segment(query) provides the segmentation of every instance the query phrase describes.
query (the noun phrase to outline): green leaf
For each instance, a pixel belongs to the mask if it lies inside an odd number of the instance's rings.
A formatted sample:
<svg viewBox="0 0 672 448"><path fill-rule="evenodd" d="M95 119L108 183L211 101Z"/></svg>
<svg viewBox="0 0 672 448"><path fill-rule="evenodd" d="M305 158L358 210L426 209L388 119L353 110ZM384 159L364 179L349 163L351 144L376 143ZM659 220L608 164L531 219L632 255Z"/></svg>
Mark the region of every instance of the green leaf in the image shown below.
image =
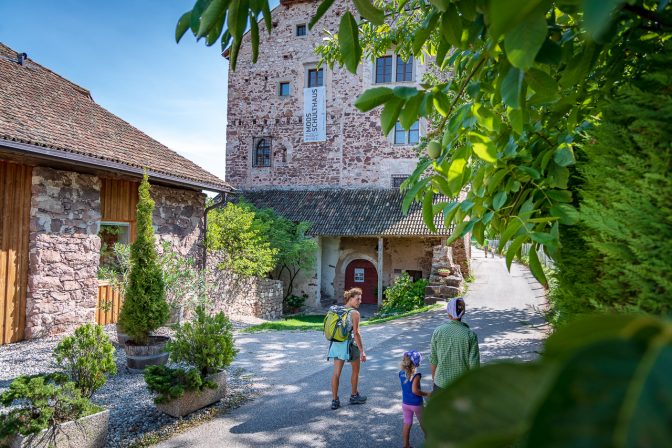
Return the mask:
<svg viewBox="0 0 672 448"><path fill-rule="evenodd" d="M530 236L532 240L540 244L545 245L552 245L556 243L556 238L552 235L548 233L538 232L532 232Z"/></svg>
<svg viewBox="0 0 672 448"><path fill-rule="evenodd" d="M270 34L272 30L272 17L268 1L264 0L262 0L261 3L263 16L267 31ZM324 2L329 1L333 2L333 0L327 0Z"/></svg>
<svg viewBox="0 0 672 448"><path fill-rule="evenodd" d="M580 216L578 212L572 205L568 204L558 204L550 208L551 215L559 218L559 222L564 225L572 225L576 224L580 220Z"/></svg>
<svg viewBox="0 0 672 448"><path fill-rule="evenodd" d="M442 15L440 24L441 34L450 45L458 48L461 46L462 30L462 22L454 5L449 5L449 6Z"/></svg>
<svg viewBox="0 0 672 448"><path fill-rule="evenodd" d="M230 2L227 19L228 29L231 33L235 42L241 42L246 28L248 18L249 6L249 0L234 1Z"/></svg>
<svg viewBox="0 0 672 448"><path fill-rule="evenodd" d="M505 260L507 268L510 272L510 269L513 259L520 249L522 245L525 241L527 239L527 235L524 234L517 236L509 246L506 253L506 258Z"/></svg>
<svg viewBox="0 0 672 448"><path fill-rule="evenodd" d="M251 37L252 57L252 63L256 63L258 58L259 40L259 30L258 23L255 17L251 13L250 20L250 33Z"/></svg>
<svg viewBox="0 0 672 448"><path fill-rule="evenodd" d="M490 195L495 191L503 179L507 174L508 170L504 169L500 169L491 176L487 183L487 191Z"/></svg>
<svg viewBox="0 0 672 448"><path fill-rule="evenodd" d="M435 11L431 11L427 16L421 27L416 30L415 35L413 41L413 51L415 55L420 55L423 46L431 34L436 25L439 18Z"/></svg>
<svg viewBox="0 0 672 448"><path fill-rule="evenodd" d="M552 201L567 203L572 202L572 193L568 190L546 190L545 193Z"/></svg>
<svg viewBox="0 0 672 448"><path fill-rule="evenodd" d="M363 112L367 112L387 102L395 96L393 90L387 87L377 87L375 88L368 89L355 100L354 105L356 108Z"/></svg>
<svg viewBox="0 0 672 448"><path fill-rule="evenodd" d="M349 11L346 11L340 21L338 38L341 52L343 59L348 70L352 73L356 73L359 62L361 58L362 52L359 42L358 27L357 23L352 15Z"/></svg>
<svg viewBox="0 0 672 448"><path fill-rule="evenodd" d="M537 180L541 178L541 176L539 172L535 169L527 166L522 165L517 167L517 171L518 170L524 173L532 178L532 179Z"/></svg>
<svg viewBox="0 0 672 448"><path fill-rule="evenodd" d="M200 25L196 37L199 38L208 34L217 21L223 18L223 14L227 8L227 0L212 0L201 16L200 21Z"/></svg>
<svg viewBox="0 0 672 448"><path fill-rule="evenodd" d="M436 228L434 223L433 204L434 192L430 188L425 194L423 201L422 212L423 216L423 220L428 229L432 232L436 232Z"/></svg>
<svg viewBox="0 0 672 448"><path fill-rule="evenodd" d="M537 104L541 104L546 101L550 101L559 98L557 82L549 75L543 71L535 68L532 68L525 73L525 79L530 87L535 91L538 97L536 101Z"/></svg>
<svg viewBox="0 0 672 448"><path fill-rule="evenodd" d="M420 105L422 101L424 96L424 92L420 92L407 101L399 117L399 120L404 129L408 130L418 119Z"/></svg>
<svg viewBox="0 0 672 448"><path fill-rule="evenodd" d="M524 129L524 124L523 111L520 109L507 108L507 115L514 131L519 134L522 134Z"/></svg>
<svg viewBox="0 0 672 448"><path fill-rule="evenodd" d="M431 178L427 177L420 180L413 185L406 193L402 202L402 212L406 215L411 205L419 191L424 187L425 187L428 182L430 182Z"/></svg>
<svg viewBox="0 0 672 448"><path fill-rule="evenodd" d="M176 28L175 35L176 42L179 43L179 42L189 28L191 19L191 10L182 15L178 21Z"/></svg>
<svg viewBox="0 0 672 448"><path fill-rule="evenodd" d="M543 44L540 50L537 54L535 61L541 64L557 65L561 63L562 57L562 50L559 44L554 41L550 39L546 39Z"/></svg>
<svg viewBox="0 0 672 448"><path fill-rule="evenodd" d="M471 142L474 153L481 159L486 162L491 163L496 162L497 158L497 153L496 148L494 143L491 139L487 137L477 133L471 132L469 135L470 142Z"/></svg>
<svg viewBox="0 0 672 448"><path fill-rule="evenodd" d="M542 0L490 0L488 9L489 29L491 36L496 39L501 35L506 33L515 27L528 16L527 15L537 8L542 2ZM461 4L467 2L459 2Z"/></svg>
<svg viewBox="0 0 672 448"><path fill-rule="evenodd" d="M522 222L518 219L514 218L508 224L506 228L502 234L500 240L500 247L504 247L507 242L520 230L522 226Z"/></svg>
<svg viewBox="0 0 672 448"><path fill-rule="evenodd" d="M463 186L464 173L470 153L469 148L467 147L462 147L454 155L449 167L447 175L448 183L453 196L457 197Z"/></svg>
<svg viewBox="0 0 672 448"><path fill-rule="evenodd" d="M383 134L385 135L389 134L396 124L402 108L405 102L402 98L394 97L389 100L386 103L381 114L381 123Z"/></svg>
<svg viewBox="0 0 672 448"><path fill-rule="evenodd" d="M516 441L520 440L527 430L526 422L531 418L538 403L542 400L553 376L553 370L549 367L532 364L507 362L490 364L466 372L447 388L432 396L423 415L423 424L427 432L427 447L502 447L514 445ZM455 430L453 425L448 422L459 422L460 430Z"/></svg>
<svg viewBox="0 0 672 448"><path fill-rule="evenodd" d="M572 147L564 143L557 148L554 154L553 159L556 164L562 167L566 167L575 163L575 159Z"/></svg>
<svg viewBox="0 0 672 448"><path fill-rule="evenodd" d="M594 41L600 41L606 30L608 29L615 17L615 11L627 2L623 0L583 0L583 25Z"/></svg>
<svg viewBox="0 0 672 448"><path fill-rule="evenodd" d="M519 109L521 104L522 85L524 77L524 72L514 67L511 67L502 81L501 88L501 94L503 102L508 106L514 109Z"/></svg>
<svg viewBox="0 0 672 448"><path fill-rule="evenodd" d="M335 0L323 0L318 7L315 14L311 19L308 26L311 31L314 26L323 16L331 7ZM270 28L269 31L270 33Z"/></svg>
<svg viewBox="0 0 672 448"><path fill-rule="evenodd" d="M376 7L368 0L353 0L358 11L360 15L372 23L376 25L382 25L384 22L384 12Z"/></svg>
<svg viewBox="0 0 672 448"><path fill-rule="evenodd" d="M434 6L440 11L445 11L449 8L451 4L451 0L430 0L430 3Z"/></svg>
<svg viewBox="0 0 672 448"><path fill-rule="evenodd" d="M189 25L193 34L196 35L200 26L200 18L206 7L208 6L209 0L197 0L191 12L190 19L190 23Z"/></svg>
<svg viewBox="0 0 672 448"><path fill-rule="evenodd" d="M226 15L226 8L222 13L222 15L217 22L211 29L206 38L206 46L212 46L217 40L222 33L223 28L225 23Z"/></svg>
<svg viewBox="0 0 672 448"><path fill-rule="evenodd" d="M506 33L504 45L508 59L513 66L525 71L533 65L537 54L545 41L547 32L547 26L544 11L538 10L529 15L514 28L510 31Z"/></svg>
<svg viewBox="0 0 672 448"><path fill-rule="evenodd" d="M537 246L533 243L529 253L529 264L530 270L534 276L542 285L547 286L547 280L542 267L538 258L537 250Z"/></svg>
<svg viewBox="0 0 672 448"><path fill-rule="evenodd" d="M442 116L446 117L450 111L451 103L450 98L444 93L440 91L432 93L433 100L433 104L435 108Z"/></svg>
<svg viewBox="0 0 672 448"><path fill-rule="evenodd" d="M493 207L495 211L499 210L505 203L507 199L507 193L503 191L500 191L494 196L493 201Z"/></svg>
<svg viewBox="0 0 672 448"><path fill-rule="evenodd" d="M668 339L635 340L632 336L628 339L616 338L585 345L570 356L563 365L554 383L548 390L548 398L542 402L533 420L528 442L529 446L563 446L656 447L668 446L672 436L672 400L669 392L672 388L672 375L668 374L672 363L672 345Z"/></svg>

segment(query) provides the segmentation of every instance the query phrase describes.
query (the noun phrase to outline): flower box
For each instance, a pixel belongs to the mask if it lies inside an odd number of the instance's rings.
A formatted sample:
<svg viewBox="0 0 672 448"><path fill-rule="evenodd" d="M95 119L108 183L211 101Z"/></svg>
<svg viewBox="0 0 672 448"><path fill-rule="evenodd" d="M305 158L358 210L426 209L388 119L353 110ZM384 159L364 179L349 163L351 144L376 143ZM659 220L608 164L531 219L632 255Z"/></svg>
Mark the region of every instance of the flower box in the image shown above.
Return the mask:
<svg viewBox="0 0 672 448"><path fill-rule="evenodd" d="M221 372L206 376L206 379L217 384L217 389L205 388L200 391L196 390L192 391L187 390L182 397L177 398L161 404L155 404L158 410L174 417L181 417L221 400L226 394L226 371Z"/></svg>
<svg viewBox="0 0 672 448"><path fill-rule="evenodd" d="M101 448L105 445L108 433L109 415L108 409L82 418L77 420L66 422L44 430L38 433L25 436L20 434L15 435L0 441L0 445L5 445L11 448L45 448L49 447L60 448Z"/></svg>

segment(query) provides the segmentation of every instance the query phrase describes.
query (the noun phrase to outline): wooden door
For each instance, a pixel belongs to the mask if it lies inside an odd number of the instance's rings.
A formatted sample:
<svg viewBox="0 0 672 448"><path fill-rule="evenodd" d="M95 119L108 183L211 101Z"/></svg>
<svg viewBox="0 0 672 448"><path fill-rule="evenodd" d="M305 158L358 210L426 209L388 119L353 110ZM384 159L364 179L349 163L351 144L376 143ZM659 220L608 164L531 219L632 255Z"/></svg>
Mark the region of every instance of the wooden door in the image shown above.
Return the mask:
<svg viewBox="0 0 672 448"><path fill-rule="evenodd" d="M363 259L358 259L350 262L346 268L345 277L345 290L356 287L362 289L362 303L367 304L377 304L377 297L376 290L378 281L376 267L370 262Z"/></svg>
<svg viewBox="0 0 672 448"><path fill-rule="evenodd" d="M0 345L23 340L26 314L26 298L28 271L28 246L32 169L28 166L4 161L0 161Z"/></svg>

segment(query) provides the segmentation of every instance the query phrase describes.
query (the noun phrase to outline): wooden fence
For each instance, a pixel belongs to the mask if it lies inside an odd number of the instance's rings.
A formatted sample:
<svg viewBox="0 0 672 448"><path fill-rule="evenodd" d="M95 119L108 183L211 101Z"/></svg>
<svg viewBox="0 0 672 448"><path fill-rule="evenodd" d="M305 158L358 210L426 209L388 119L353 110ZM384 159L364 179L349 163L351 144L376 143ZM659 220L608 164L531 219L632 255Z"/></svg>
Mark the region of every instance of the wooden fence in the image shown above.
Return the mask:
<svg viewBox="0 0 672 448"><path fill-rule="evenodd" d="M98 292L98 298L96 312L96 322L101 325L116 323L118 319L120 309L123 304L123 298L120 293L113 288L107 281L99 281Z"/></svg>

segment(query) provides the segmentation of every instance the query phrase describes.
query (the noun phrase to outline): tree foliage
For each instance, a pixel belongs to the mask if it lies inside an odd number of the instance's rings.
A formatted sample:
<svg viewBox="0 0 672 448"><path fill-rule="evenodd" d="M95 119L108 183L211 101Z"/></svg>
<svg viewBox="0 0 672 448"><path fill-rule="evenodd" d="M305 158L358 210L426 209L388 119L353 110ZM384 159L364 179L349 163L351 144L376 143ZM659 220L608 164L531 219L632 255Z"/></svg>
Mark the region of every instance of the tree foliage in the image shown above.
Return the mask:
<svg viewBox="0 0 672 448"><path fill-rule="evenodd" d="M406 129L421 116L429 119L433 130L429 138L440 143L441 151L437 158L424 157L404 187L409 198L423 201L427 226L433 228L432 215L441 214L447 224L456 224L453 239L471 232L480 243L488 231L500 235L501 249L511 240L510 255L518 255L523 242L532 242L530 269L542 282L546 281L535 250L542 246L550 256L556 256L560 246L559 226L576 224L578 217L568 180L582 134L597 117L596 104L622 82L640 75L641 40L657 46L660 53L672 27L672 9L666 0L601 1L597 0L430 0L395 0L390 2L357 0L343 16L337 33L319 50L327 64L342 64L354 73L362 58L372 58L392 48L401 56L436 62L437 77L419 87L378 87L364 92L355 103L363 112L382 106L381 126L384 133L391 131L398 119ZM210 46L221 36L222 49L228 49L233 70L248 22L255 63L260 36L257 21L262 15L269 34L272 27L268 1L200 0L179 21L176 33L178 41L189 29ZM430 197L439 193L453 198L468 186L467 198L433 205ZM310 24L312 28L334 2L322 0ZM365 20L354 20L353 12Z"/></svg>
<svg viewBox="0 0 672 448"><path fill-rule="evenodd" d="M169 307L165 299L165 286L161 269L157 261L157 255L154 232L152 225L152 215L155 203L150 195L150 187L147 174L145 174L139 188L139 200L137 205L136 222L136 239L131 246L129 279L125 294L124 303L119 316L119 324L135 343L146 344L149 338L150 333L165 323L169 317Z"/></svg>
<svg viewBox="0 0 672 448"><path fill-rule="evenodd" d="M218 251L221 255L220 269L227 270L242 276L255 276L264 277L274 268L277 255L277 249L272 247L263 231L255 222L256 215L254 211L233 203L227 203L225 207L211 210L208 219L207 249Z"/></svg>

